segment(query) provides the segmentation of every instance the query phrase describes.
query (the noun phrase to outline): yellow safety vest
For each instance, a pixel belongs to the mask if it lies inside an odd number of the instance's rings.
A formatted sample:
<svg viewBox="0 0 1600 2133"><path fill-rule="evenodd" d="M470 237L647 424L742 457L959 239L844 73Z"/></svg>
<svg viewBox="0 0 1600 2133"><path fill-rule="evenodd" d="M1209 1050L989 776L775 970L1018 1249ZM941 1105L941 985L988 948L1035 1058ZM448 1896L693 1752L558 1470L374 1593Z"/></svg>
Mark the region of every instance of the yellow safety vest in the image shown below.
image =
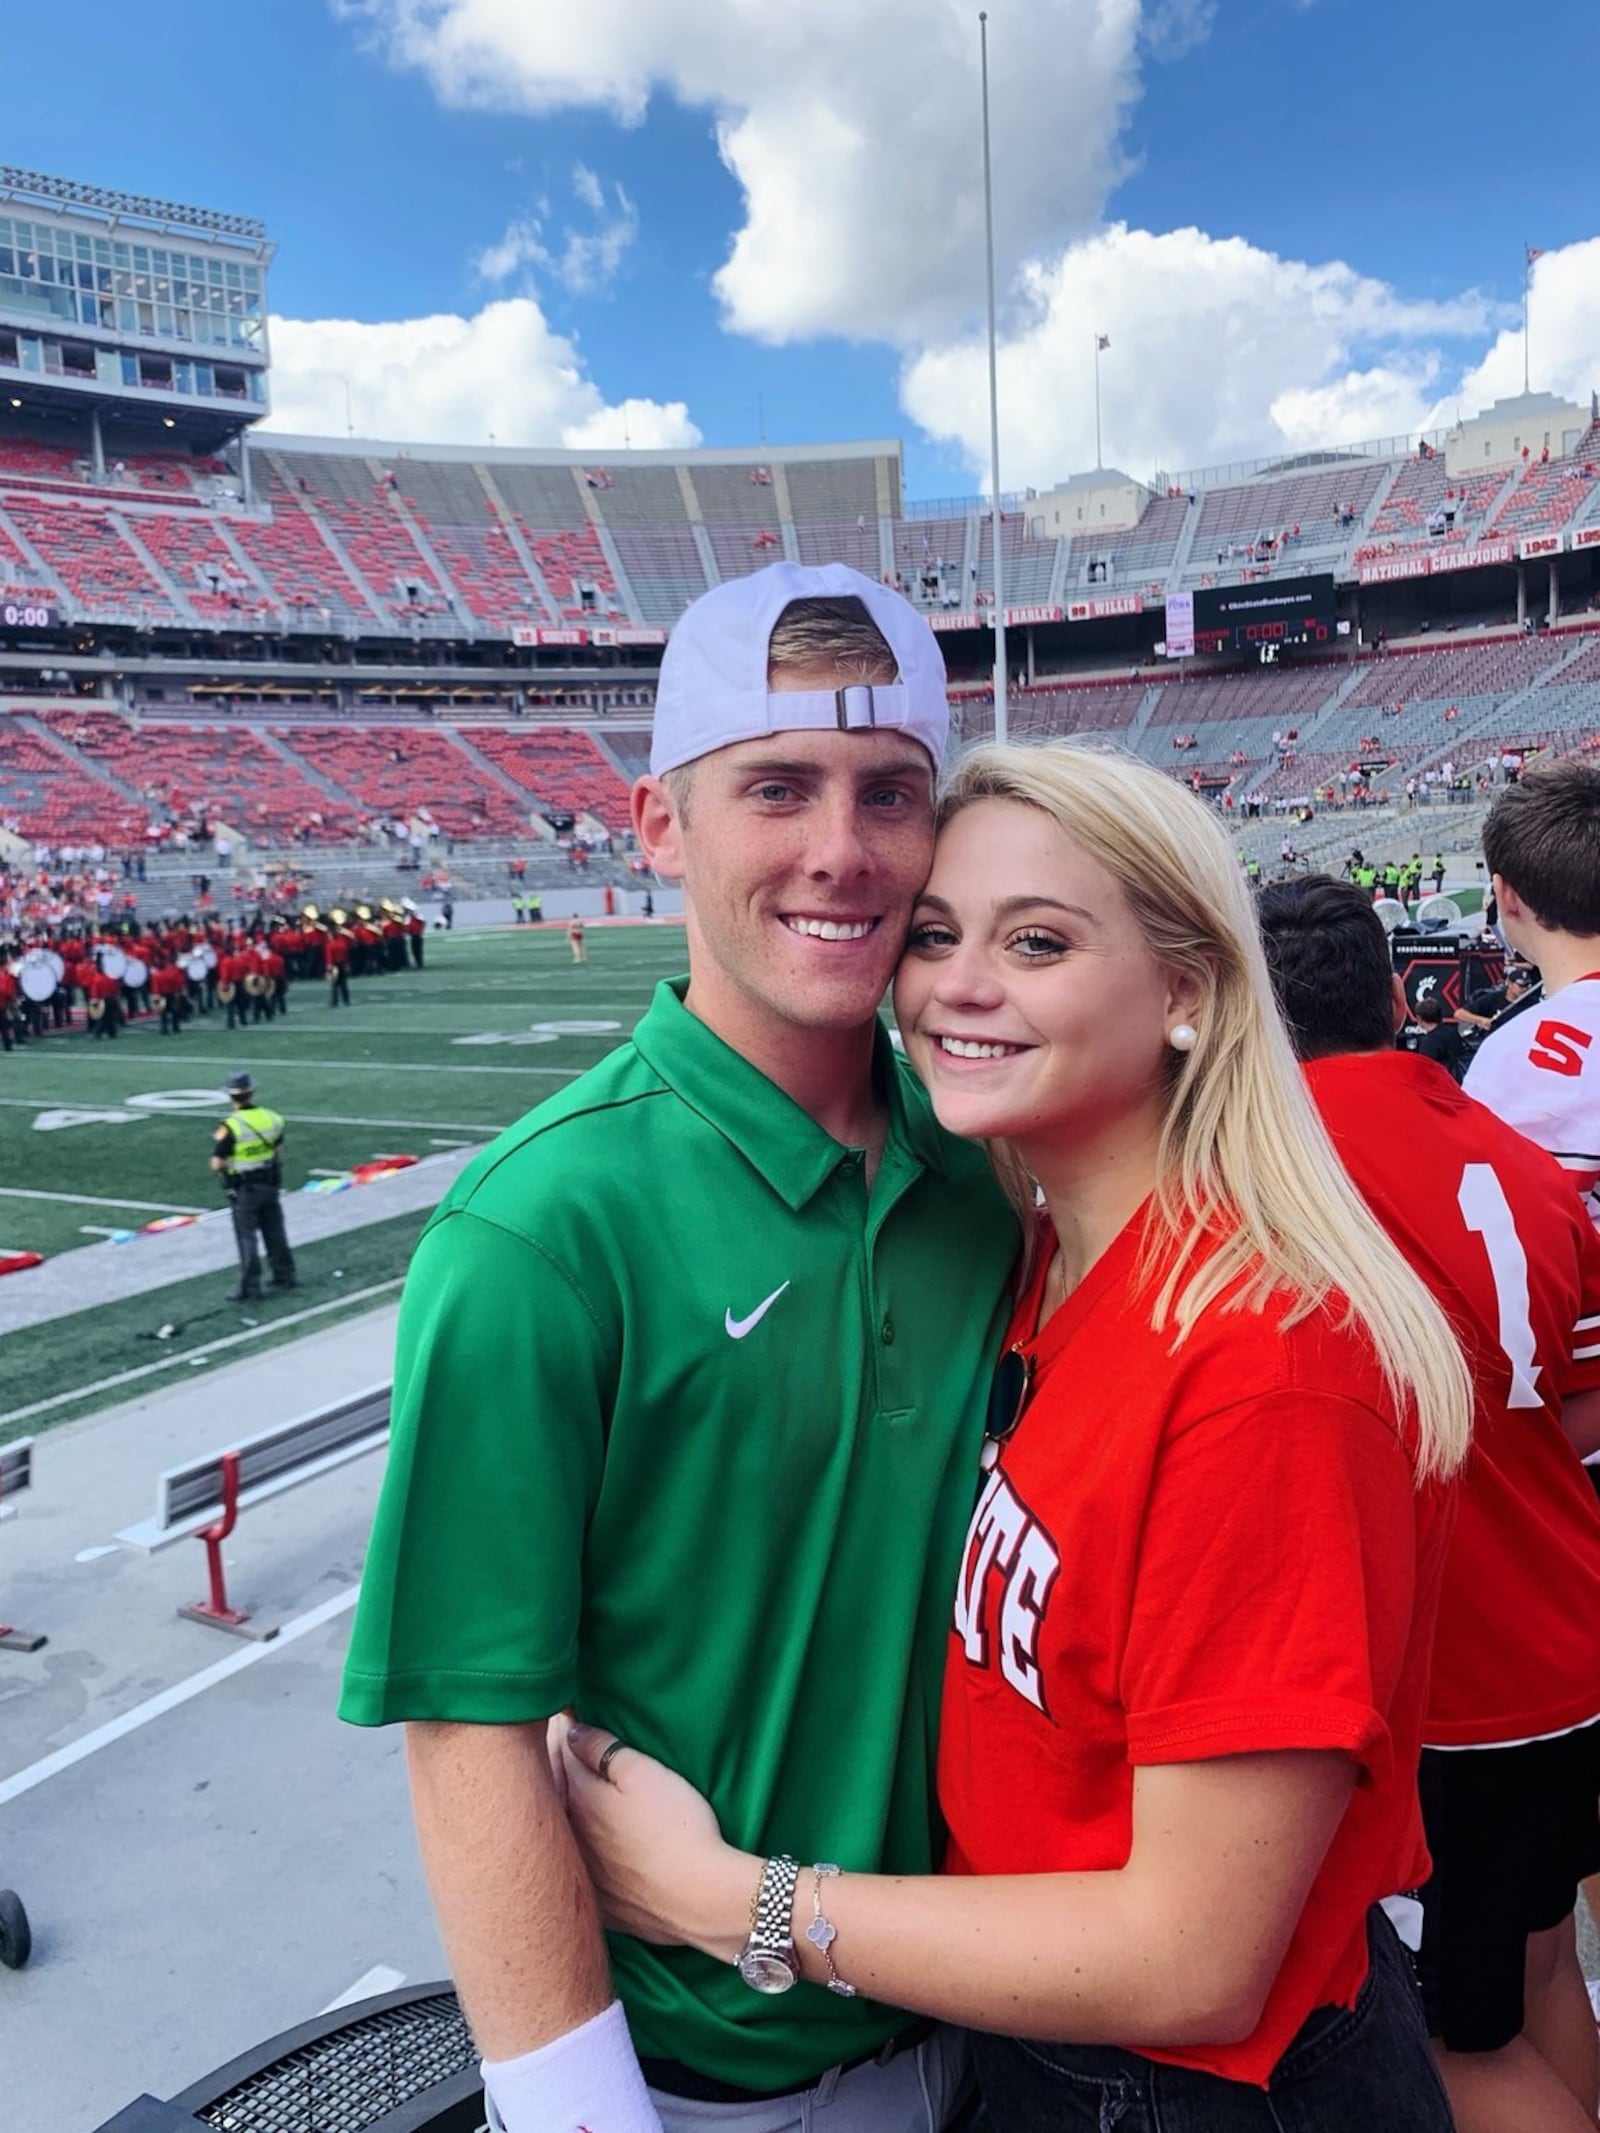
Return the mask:
<svg viewBox="0 0 1600 2133"><path fill-rule="evenodd" d="M264 1107L246 1107L235 1112L222 1122L234 1145L227 1164L228 1174L234 1176L246 1175L272 1167L277 1163L286 1125L281 1116Z"/></svg>

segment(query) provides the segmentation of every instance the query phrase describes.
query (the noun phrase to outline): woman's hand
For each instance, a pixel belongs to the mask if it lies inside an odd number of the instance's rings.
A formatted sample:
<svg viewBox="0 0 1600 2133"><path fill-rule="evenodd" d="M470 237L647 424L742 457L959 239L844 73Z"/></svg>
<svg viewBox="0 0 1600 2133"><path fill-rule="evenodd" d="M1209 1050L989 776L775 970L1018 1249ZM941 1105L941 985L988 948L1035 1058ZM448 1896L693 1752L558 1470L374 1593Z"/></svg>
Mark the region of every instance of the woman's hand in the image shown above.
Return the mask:
<svg viewBox="0 0 1600 2133"><path fill-rule="evenodd" d="M640 1750L615 1745L613 1734L571 1722L559 1736L567 1777L567 1811L608 1926L648 1942L695 1946L720 1959L734 1962L748 1938L751 1900L761 1877L762 1861L724 1843L711 1805L686 1781ZM551 1721L551 1741L555 1745L558 1721Z"/></svg>

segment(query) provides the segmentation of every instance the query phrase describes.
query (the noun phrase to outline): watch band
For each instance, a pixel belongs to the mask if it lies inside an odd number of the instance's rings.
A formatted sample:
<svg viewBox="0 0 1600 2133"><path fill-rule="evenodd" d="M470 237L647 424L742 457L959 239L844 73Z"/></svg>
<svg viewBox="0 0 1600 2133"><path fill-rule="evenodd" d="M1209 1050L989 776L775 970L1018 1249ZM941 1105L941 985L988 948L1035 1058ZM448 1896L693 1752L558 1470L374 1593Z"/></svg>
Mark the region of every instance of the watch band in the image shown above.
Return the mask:
<svg viewBox="0 0 1600 2133"><path fill-rule="evenodd" d="M799 1967L792 1931L793 1909L800 1871L797 1859L783 1853L767 1859L751 1907L750 1935L736 1965L752 1988L767 1993L784 1991L798 1979Z"/></svg>

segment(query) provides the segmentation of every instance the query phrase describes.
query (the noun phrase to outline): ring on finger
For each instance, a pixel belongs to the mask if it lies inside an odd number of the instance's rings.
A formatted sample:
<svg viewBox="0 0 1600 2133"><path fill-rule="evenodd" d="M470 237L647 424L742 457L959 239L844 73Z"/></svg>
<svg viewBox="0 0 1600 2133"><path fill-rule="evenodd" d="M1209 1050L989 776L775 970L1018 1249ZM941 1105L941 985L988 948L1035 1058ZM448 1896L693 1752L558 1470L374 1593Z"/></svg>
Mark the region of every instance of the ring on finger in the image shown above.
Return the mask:
<svg viewBox="0 0 1600 2133"><path fill-rule="evenodd" d="M626 1744L615 1737L603 1752L597 1764L597 1776L609 1782L609 1769L613 1760Z"/></svg>

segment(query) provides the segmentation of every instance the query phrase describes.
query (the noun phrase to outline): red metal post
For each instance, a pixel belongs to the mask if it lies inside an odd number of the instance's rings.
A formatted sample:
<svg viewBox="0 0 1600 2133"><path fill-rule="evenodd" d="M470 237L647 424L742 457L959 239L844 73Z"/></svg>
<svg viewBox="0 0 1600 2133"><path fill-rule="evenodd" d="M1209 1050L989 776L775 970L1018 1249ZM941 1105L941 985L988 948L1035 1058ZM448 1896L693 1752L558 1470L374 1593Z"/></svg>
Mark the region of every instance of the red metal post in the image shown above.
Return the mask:
<svg viewBox="0 0 1600 2133"><path fill-rule="evenodd" d="M208 1600L179 1608L180 1616L250 1638L266 1640L276 1636L277 1627L257 1628L248 1614L232 1609L228 1604L222 1546L237 1526L239 1483L239 1454L231 1452L222 1455L223 1507L221 1519L197 1534L206 1547L209 1588Z"/></svg>

